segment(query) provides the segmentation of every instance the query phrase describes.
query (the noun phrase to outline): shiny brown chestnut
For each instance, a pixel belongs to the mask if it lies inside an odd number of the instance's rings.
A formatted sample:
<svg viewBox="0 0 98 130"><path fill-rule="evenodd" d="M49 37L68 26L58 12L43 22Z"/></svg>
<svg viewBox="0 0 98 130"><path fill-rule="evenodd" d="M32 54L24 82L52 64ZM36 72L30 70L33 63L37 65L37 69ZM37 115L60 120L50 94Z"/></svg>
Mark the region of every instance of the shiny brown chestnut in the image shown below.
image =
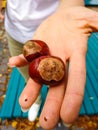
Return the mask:
<svg viewBox="0 0 98 130"><path fill-rule="evenodd" d="M29 40L24 44L23 49L23 54L25 58L26 58L28 62L30 62L34 59L39 57L40 56L49 55L50 54L49 49L46 43L40 40Z"/></svg>
<svg viewBox="0 0 98 130"><path fill-rule="evenodd" d="M60 83L62 83L60 82L64 79L65 75L65 65L63 61L59 58L54 56L42 56L38 58L37 58L30 63L29 68L29 74L32 79L37 82L41 84L46 84L52 86L54 86Z"/></svg>

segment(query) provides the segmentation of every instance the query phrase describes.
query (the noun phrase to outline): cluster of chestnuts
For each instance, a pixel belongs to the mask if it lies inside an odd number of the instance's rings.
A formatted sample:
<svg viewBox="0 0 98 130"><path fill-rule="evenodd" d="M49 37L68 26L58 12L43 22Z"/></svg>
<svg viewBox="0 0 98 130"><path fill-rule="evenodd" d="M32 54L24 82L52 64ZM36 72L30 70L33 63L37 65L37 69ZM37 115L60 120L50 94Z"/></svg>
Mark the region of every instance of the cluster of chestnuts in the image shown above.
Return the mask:
<svg viewBox="0 0 98 130"><path fill-rule="evenodd" d="M51 56L50 53L49 49L46 43L40 40L30 40L26 42L23 47L23 54L25 58L26 58L29 63L29 74L32 79L41 84L46 84L52 86L54 86L60 83L62 83L60 82L64 79L65 73L65 66L63 62L59 57Z"/></svg>

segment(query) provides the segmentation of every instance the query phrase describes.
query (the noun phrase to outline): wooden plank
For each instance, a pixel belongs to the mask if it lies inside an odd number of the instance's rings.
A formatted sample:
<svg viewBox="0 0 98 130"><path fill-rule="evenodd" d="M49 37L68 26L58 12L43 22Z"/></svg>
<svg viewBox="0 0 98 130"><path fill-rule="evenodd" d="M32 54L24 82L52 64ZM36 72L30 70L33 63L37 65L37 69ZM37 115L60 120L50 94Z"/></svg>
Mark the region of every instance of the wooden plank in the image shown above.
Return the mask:
<svg viewBox="0 0 98 130"><path fill-rule="evenodd" d="M83 102L80 110L80 115L85 115L86 113L85 106L84 108L84 104Z"/></svg>
<svg viewBox="0 0 98 130"><path fill-rule="evenodd" d="M89 99L91 103L94 110L95 114L98 114L98 95L96 94L96 90L94 86L95 85L91 83L94 83L94 79L93 77L91 81L91 78L89 76L90 76L89 74L88 78L89 79L88 83L89 87L88 86L87 91L89 95ZM89 113L90 114L93 114L91 113L90 112L89 110Z"/></svg>
<svg viewBox="0 0 98 130"><path fill-rule="evenodd" d="M18 71L15 69L14 69L11 75L11 77L9 82L7 91L5 101L4 99L4 104L3 105L0 113L0 117L6 118L7 116L8 118L12 117L13 113L14 106L15 104L14 105L16 97L18 89L18 83L20 82L17 82L19 79L20 78L19 73L15 73Z"/></svg>
<svg viewBox="0 0 98 130"><path fill-rule="evenodd" d="M89 96L85 87L85 92L83 104L86 112L86 115L91 115L95 114L95 112L89 99ZM80 114L81 114L81 113L80 112Z"/></svg>
<svg viewBox="0 0 98 130"><path fill-rule="evenodd" d="M25 82L22 76L21 76L19 80L19 89L17 93L15 107L14 105L13 117L18 117L22 116L22 113L21 108L18 101L19 101L19 97L25 85Z"/></svg>

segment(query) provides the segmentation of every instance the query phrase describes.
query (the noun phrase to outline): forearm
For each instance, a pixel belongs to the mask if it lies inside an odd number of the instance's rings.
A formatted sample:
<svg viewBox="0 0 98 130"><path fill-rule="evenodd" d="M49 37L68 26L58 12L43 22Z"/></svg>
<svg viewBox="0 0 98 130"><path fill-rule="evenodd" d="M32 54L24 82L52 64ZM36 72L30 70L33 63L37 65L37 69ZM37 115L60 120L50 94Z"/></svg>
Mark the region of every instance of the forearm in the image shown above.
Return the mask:
<svg viewBox="0 0 98 130"><path fill-rule="evenodd" d="M84 6L84 0L60 0L60 3L59 8L65 8L73 6Z"/></svg>

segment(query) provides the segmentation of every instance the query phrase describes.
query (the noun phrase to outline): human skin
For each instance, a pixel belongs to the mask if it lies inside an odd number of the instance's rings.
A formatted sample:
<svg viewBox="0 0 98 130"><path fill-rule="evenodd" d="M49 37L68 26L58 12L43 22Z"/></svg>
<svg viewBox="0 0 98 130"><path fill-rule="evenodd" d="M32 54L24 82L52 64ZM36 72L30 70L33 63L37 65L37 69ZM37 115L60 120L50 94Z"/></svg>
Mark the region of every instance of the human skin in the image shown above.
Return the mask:
<svg viewBox="0 0 98 130"><path fill-rule="evenodd" d="M0 19L3 20L4 18L4 16L1 11L2 7L2 0L0 0Z"/></svg>
<svg viewBox="0 0 98 130"><path fill-rule="evenodd" d="M85 86L86 76L86 63L85 59L87 51L87 43L88 39L92 32L97 31L98 31L98 13L89 9L85 8L82 0L80 0L80 2L76 0L69 0L69 2L64 0L62 0L59 7L56 12L49 17L41 23L41 24L36 31L33 37L33 39L37 39L46 42L49 47L52 56L53 55L59 57L64 61L66 68L66 70L68 70L66 74L65 81L61 84L55 87L50 87L47 96L44 106L39 119L41 127L47 130L49 130L55 127L60 117L64 121L62 122L69 124L73 122L77 119L83 99ZM26 108L25 107L29 108L34 102L40 93L41 85L36 83L30 78L27 83L27 84L20 97L19 101L22 108ZM11 66L15 66L20 67L24 65L28 64L23 55L19 55L21 56L12 57L9 61L9 65ZM28 102L24 102L26 97L30 98L29 99ZM69 66L68 68L68 64L69 62ZM71 3L74 2L74 4Z"/></svg>

